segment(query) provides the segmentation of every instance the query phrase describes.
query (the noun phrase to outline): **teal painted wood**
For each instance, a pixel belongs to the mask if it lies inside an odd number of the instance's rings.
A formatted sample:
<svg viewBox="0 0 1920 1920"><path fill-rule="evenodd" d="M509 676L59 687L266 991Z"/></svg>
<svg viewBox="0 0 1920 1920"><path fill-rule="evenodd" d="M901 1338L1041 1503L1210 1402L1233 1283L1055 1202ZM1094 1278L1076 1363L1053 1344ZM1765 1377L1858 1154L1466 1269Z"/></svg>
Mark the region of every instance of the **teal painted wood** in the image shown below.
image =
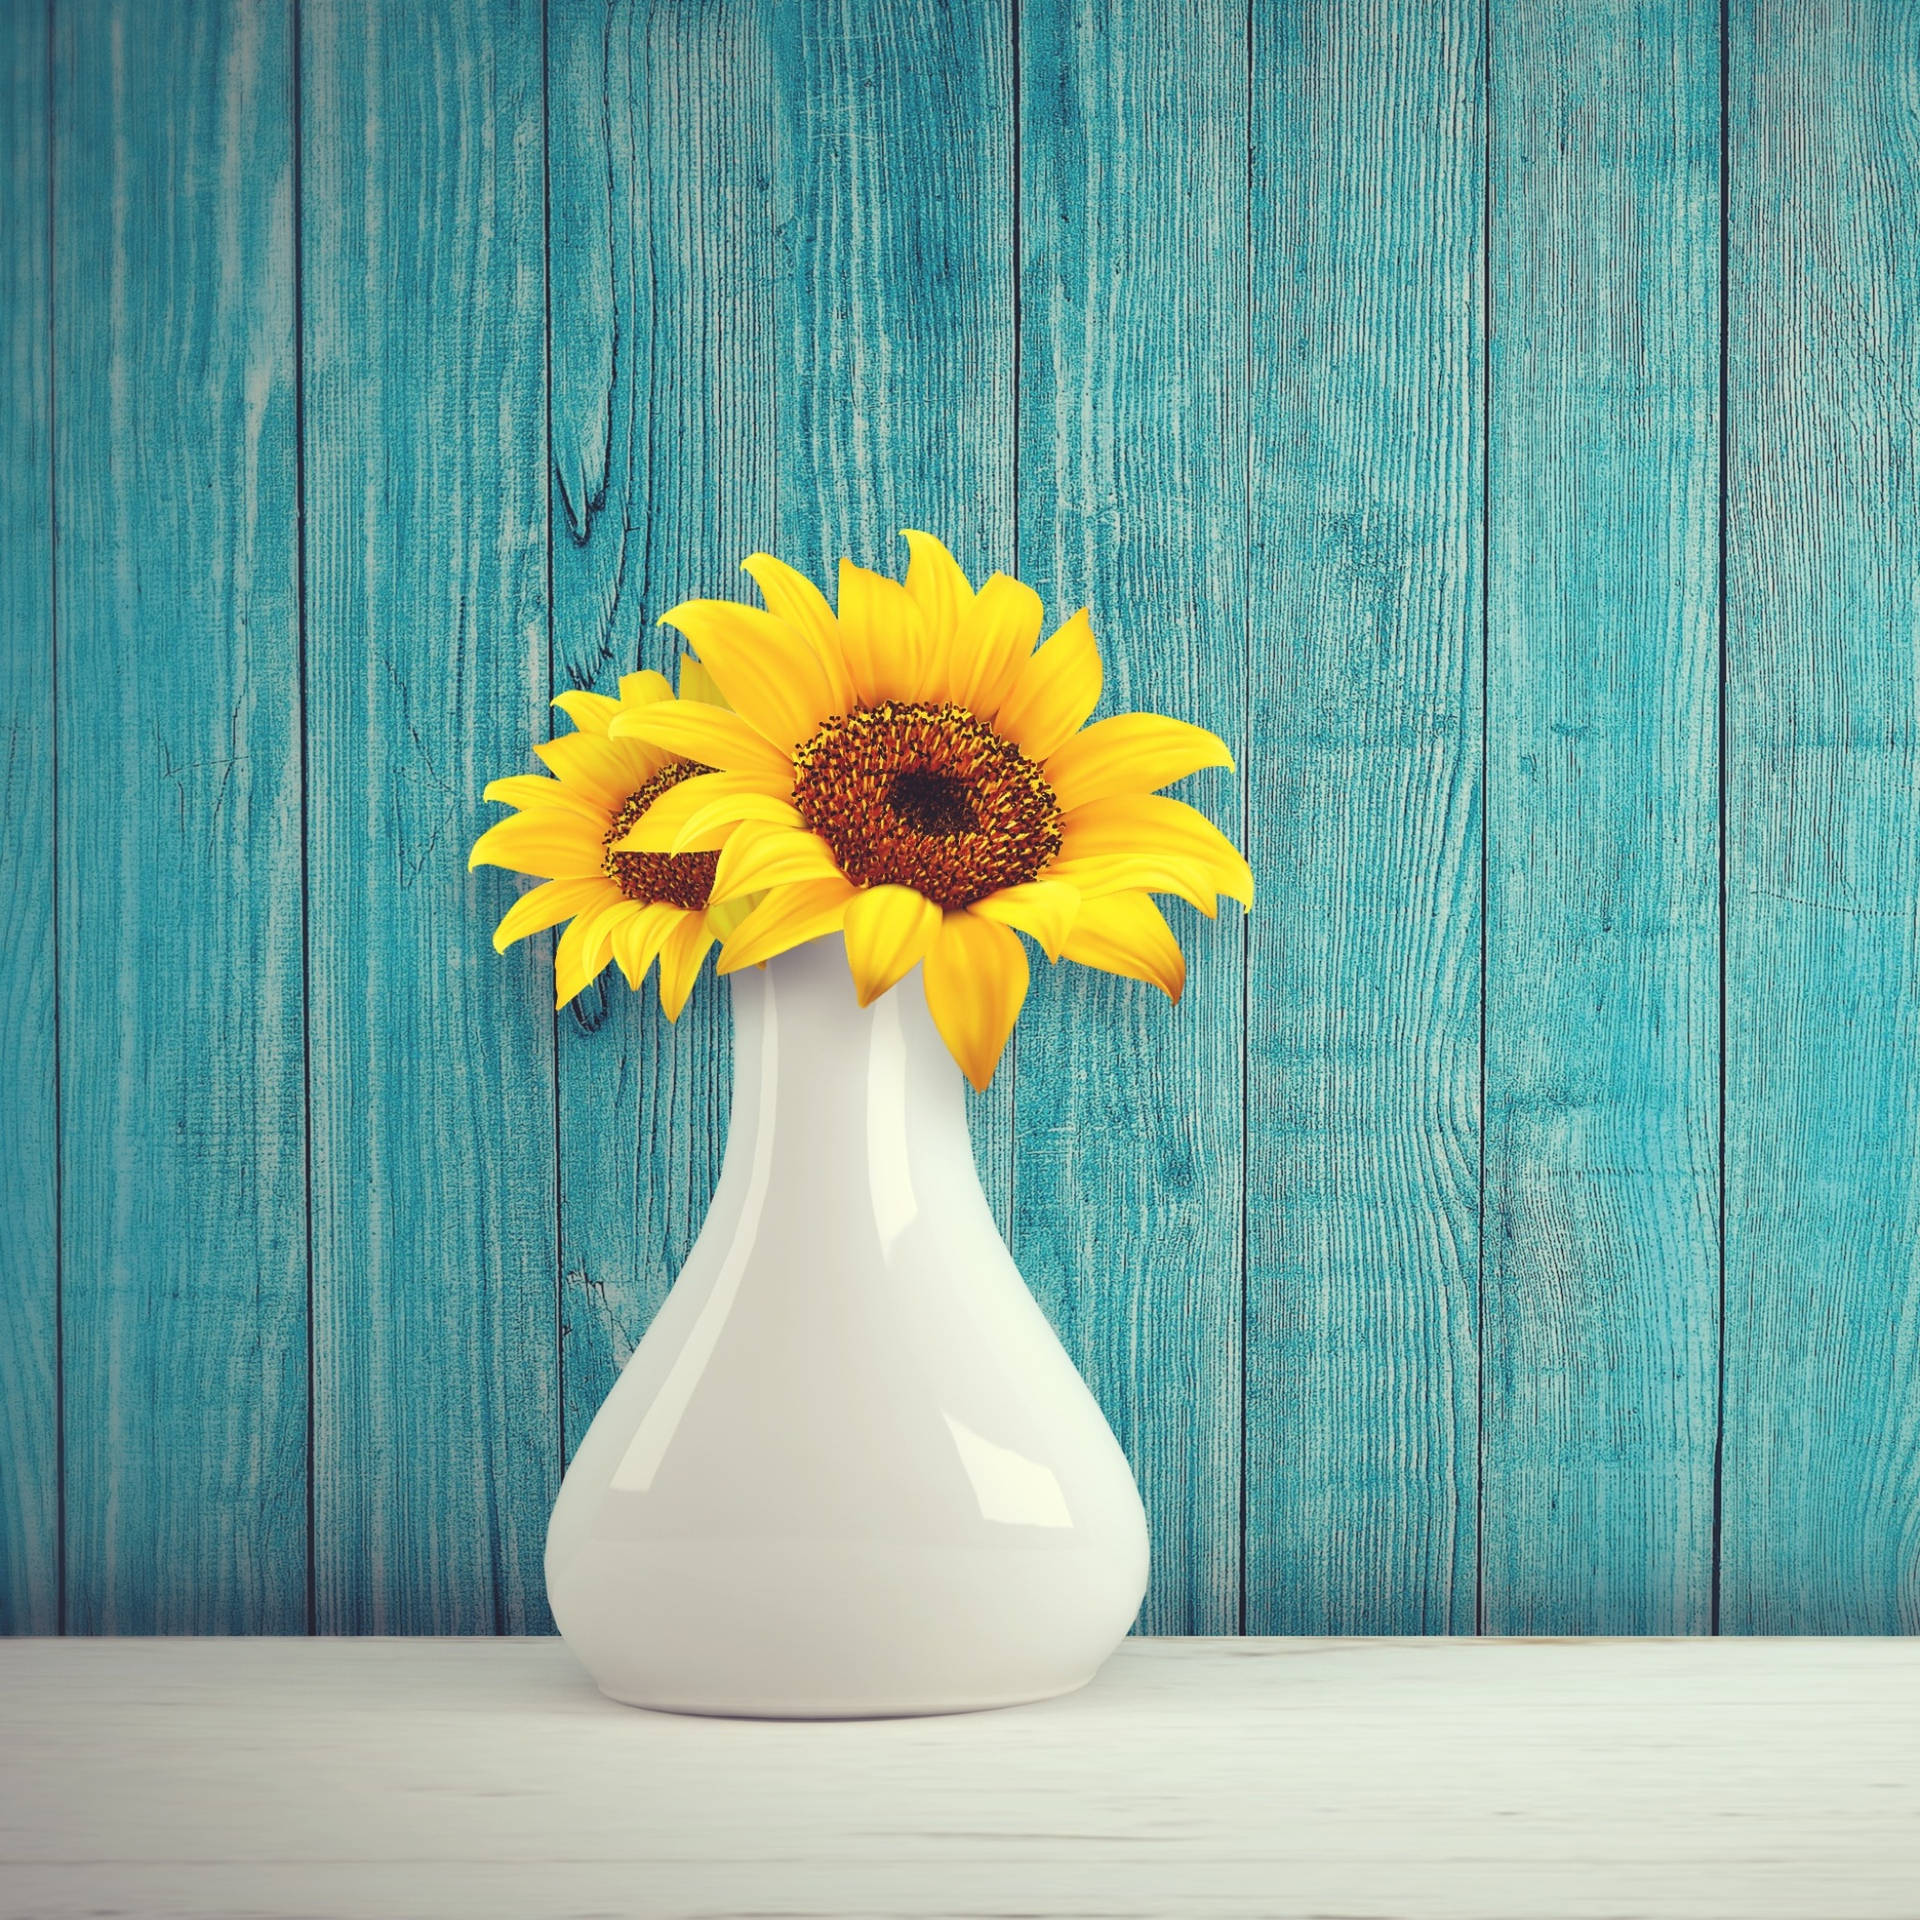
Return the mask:
<svg viewBox="0 0 1920 1920"><path fill-rule="evenodd" d="M56 11L54 56L55 464L59 479L59 957L67 1624L77 1632L298 1632L306 1622L306 1206L302 1038L301 813L290 45L284 14L232 4L185 10L73 0Z"/></svg>
<svg viewBox="0 0 1920 1920"><path fill-rule="evenodd" d="M1059 615L1089 605L1107 669L1103 712L1164 711L1209 726L1242 752L1246 695L1246 57L1244 8L1079 1L1022 10L1020 506L1023 576L1046 585ZM1174 1009L1156 988L1077 967L1039 968L1018 1038L1013 1251L1129 1452L1150 1518L1153 1571L1141 1631L1227 1634L1239 1629L1242 1090L1245 925L1230 902L1215 923L1169 903L1189 964L1187 997ZM1179 789L1240 841L1244 825L1239 777L1211 771Z"/></svg>
<svg viewBox="0 0 1920 1920"><path fill-rule="evenodd" d="M547 1625L540 1554L560 1462L551 969L535 941L496 957L485 936L520 884L495 868L466 873L469 843L496 811L479 800L486 780L524 767L549 721L542 19L538 7L338 3L305 7L302 62L309 744L317 1625L324 1632L522 1632Z"/></svg>
<svg viewBox="0 0 1920 1920"><path fill-rule="evenodd" d="M0 922L0 1124L8 1144L0 1160L0 1404L6 1419L0 1442L0 1633L51 1633L60 1626L57 1140L54 978L54 676L51 430L48 20L44 8L12 20L0 63L0 148L9 184L0 259L0 309L8 402L0 421L0 597L0 727L6 742L0 761L0 898L8 903Z"/></svg>
<svg viewBox="0 0 1920 1920"><path fill-rule="evenodd" d="M1920 149L1913 120L1920 56L1909 12L1862 3L1814 10L1742 0L1731 8L1726 973L1727 1064L1726 1359L1721 1625L1732 1632L1912 1633L1920 1630L1920 982L1916 967L1916 902L1920 902L1920 755L1916 754L1914 545L1920 537L1920 295L1911 240L1920 218Z"/></svg>
<svg viewBox="0 0 1920 1920"><path fill-rule="evenodd" d="M1487 710L1487 891L1483 1355L1483 1628L1493 1633L1696 1633L1710 1629L1718 1369L1718 616L1719 0L1500 0L1491 28L1492 199Z"/></svg>
<svg viewBox="0 0 1920 1920"><path fill-rule="evenodd" d="M943 537L972 579L1015 568L1015 149L1011 20L1001 0L821 0L819 5L769 7L778 99L775 156L779 235L775 371L778 402L780 555L831 586L840 556L901 576L908 556L897 530L912 526ZM1004 1233L1011 1230L1015 1046L986 1097L970 1097L980 1173Z"/></svg>
<svg viewBox="0 0 1920 1920"><path fill-rule="evenodd" d="M1470 1631L1474 1621L1479 993L1483 87L1480 8L1463 4L1265 5L1253 11L1249 831L1261 901L1250 924L1247 1193L1246 1622L1250 1632Z"/></svg>
<svg viewBox="0 0 1920 1920"><path fill-rule="evenodd" d="M689 597L753 598L739 561L774 544L772 63L759 4L620 4L555 10L549 17L554 684L610 691L639 664L674 672L678 636L653 624L666 608ZM566 1445L570 1454L673 1281L706 1212L724 1144L731 1076L727 991L710 967L676 1026L664 1022L653 981L637 996L612 969L559 1020L563 1385Z"/></svg>
<svg viewBox="0 0 1920 1920"><path fill-rule="evenodd" d="M942 531L974 572L1018 562L1056 606L1094 606L1116 705L1168 705L1246 739L1242 774L1193 784L1226 825L1241 796L1262 894L1252 921L1187 922L1189 1000L1047 970L980 1124L987 1177L1021 1260L1135 1454L1157 1527L1148 1630L1236 1624L1236 1500L1245 1493L1244 1623L1255 1630L1469 1630L1556 1631L1694 1631L1711 1624L1716 1000L1717 19L1697 2L1495 0L1486 76L1481 7L1400 0L1158 12L1146 1L779 6L757 1L157 8L63 0L10 14L0 128L10 187L0 303L7 352L0 963L0 1631L60 1626L60 1401L65 1398L68 1624L78 1630L299 1630L308 1620L308 1290L313 1285L314 1620L329 1631L544 1627L538 1551L559 1466L674 1273L702 1213L724 1127L727 1012L710 982L676 1032L620 987L552 1026L549 938L494 956L484 936L522 881L463 869L487 777L528 764L551 690L671 657L652 617L686 593L749 593L733 562L763 543L820 572L842 553L897 568L903 523ZM1913 573L1917 47L1895 8L1732 0L1725 834L1726 1230L1719 1625L1735 1632L1920 1632L1920 1123ZM1479 1056L1484 726L1487 1059ZM1245 1175L1245 1345L1232 1292ZM303 684L297 481L307 504Z"/></svg>

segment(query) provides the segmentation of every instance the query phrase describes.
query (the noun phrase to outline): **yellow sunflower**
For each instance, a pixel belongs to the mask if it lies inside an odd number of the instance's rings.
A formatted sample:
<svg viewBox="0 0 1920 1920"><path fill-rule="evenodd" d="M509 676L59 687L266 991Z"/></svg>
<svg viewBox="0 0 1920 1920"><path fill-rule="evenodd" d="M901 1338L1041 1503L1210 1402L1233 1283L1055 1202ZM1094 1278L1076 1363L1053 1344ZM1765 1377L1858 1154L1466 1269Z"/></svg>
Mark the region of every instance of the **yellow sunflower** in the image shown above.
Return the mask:
<svg viewBox="0 0 1920 1920"><path fill-rule="evenodd" d="M649 701L608 716L609 740L640 742L702 771L681 779L609 846L614 852L716 859L708 897L717 907L761 896L726 937L718 970L728 973L840 929L863 1006L922 964L929 1010L955 1058L977 1088L988 1084L1028 991L1025 933L1048 955L1152 982L1177 1000L1185 982L1182 950L1150 894L1176 894L1211 916L1222 892L1250 907L1253 880L1245 859L1203 814L1155 791L1203 767L1233 765L1225 743L1197 725L1142 712L1087 723L1101 695L1102 666L1086 611L1077 612L1042 644L1043 604L1030 586L996 572L976 590L939 540L911 530L905 583L842 561L837 609L800 573L765 553L745 561L766 606L689 601L662 617L685 634L725 703Z"/></svg>
<svg viewBox="0 0 1920 1920"><path fill-rule="evenodd" d="M522 775L492 781L483 796L517 810L481 835L472 850L469 867L490 864L546 880L514 902L495 930L494 943L499 952L520 938L570 920L555 949L556 1006L564 1006L615 960L636 990L657 958L661 1004L668 1020L677 1020L709 951L727 927L743 918L744 903L725 911L709 904L718 854L625 851L618 843L664 794L710 770L629 735L613 736L610 723L651 707L678 704L666 677L647 670L622 677L618 699L586 691L565 692L554 700L578 729L533 748L554 776ZM683 663L680 704L721 699L697 662Z"/></svg>

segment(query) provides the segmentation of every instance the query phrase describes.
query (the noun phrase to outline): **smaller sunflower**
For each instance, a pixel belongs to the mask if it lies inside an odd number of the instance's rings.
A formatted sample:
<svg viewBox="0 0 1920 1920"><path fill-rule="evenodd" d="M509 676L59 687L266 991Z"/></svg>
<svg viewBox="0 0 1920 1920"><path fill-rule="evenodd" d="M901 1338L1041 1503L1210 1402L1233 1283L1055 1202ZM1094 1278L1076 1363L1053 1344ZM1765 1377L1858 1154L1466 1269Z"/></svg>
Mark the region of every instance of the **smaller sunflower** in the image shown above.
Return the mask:
<svg viewBox="0 0 1920 1920"><path fill-rule="evenodd" d="M533 748L554 776L522 775L492 781L483 797L515 808L514 814L483 833L472 849L469 867L490 864L545 880L514 902L493 935L497 951L532 933L569 921L555 948L556 1006L565 1006L614 960L635 990L658 959L660 1003L669 1021L678 1019L710 949L745 916L741 905L709 906L718 857L714 851L675 853L625 851L620 844L664 793L712 769L608 729L615 718L674 698L671 684L659 673L644 671L622 677L618 699L587 691L566 692L554 700L578 729ZM724 704L712 681L696 661L682 662L680 700Z"/></svg>

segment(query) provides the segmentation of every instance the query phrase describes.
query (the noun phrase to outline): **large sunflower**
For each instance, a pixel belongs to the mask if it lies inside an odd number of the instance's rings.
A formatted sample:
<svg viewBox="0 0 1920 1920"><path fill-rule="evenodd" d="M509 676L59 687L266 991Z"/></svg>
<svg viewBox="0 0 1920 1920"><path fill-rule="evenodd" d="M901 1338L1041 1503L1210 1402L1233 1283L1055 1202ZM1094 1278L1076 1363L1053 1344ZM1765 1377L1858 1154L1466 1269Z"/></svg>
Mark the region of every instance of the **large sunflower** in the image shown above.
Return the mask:
<svg viewBox="0 0 1920 1920"><path fill-rule="evenodd" d="M483 795L517 811L482 834L472 850L469 867L490 864L546 879L511 906L493 935L496 949L568 920L555 948L556 1006L565 1006L613 960L636 990L657 958L661 1004L669 1020L678 1019L708 952L728 926L744 917L744 904L727 911L709 905L717 854L627 851L618 842L664 795L710 770L629 735L613 737L610 723L656 705L677 704L665 676L648 670L623 677L618 699L586 691L565 692L554 700L578 729L533 748L555 778L529 774L494 780ZM697 663L685 662L679 701L688 705L721 698Z"/></svg>
<svg viewBox="0 0 1920 1920"><path fill-rule="evenodd" d="M767 605L688 601L662 617L685 634L728 707L688 700L635 703L608 717L608 734L710 770L684 777L609 847L615 852L716 859L709 897L717 906L763 896L725 936L720 972L758 963L807 940L842 929L859 1000L865 1005L923 962L928 1008L955 1058L977 1088L988 1084L1028 991L1025 933L1047 954L1152 982L1177 1000L1184 984L1184 956L1151 893L1176 894L1211 916L1222 892L1250 906L1253 880L1245 859L1201 813L1154 791L1202 767L1233 765L1225 744L1206 729L1155 714L1123 714L1086 726L1102 690L1101 662L1084 609L1040 643L1043 605L1030 586L996 572L976 590L939 540L913 530L905 584L843 560L837 611L810 580L766 553L745 561Z"/></svg>

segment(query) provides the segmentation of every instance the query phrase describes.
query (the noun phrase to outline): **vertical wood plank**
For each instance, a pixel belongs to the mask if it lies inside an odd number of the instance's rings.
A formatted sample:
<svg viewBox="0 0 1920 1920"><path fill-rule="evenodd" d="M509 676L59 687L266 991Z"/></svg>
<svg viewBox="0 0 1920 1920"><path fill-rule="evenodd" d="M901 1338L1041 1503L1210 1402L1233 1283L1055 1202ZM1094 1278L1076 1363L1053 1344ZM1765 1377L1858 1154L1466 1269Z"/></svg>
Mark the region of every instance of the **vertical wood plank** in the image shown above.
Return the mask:
<svg viewBox="0 0 1920 1920"><path fill-rule="evenodd" d="M546 1625L540 1549L559 1464L553 1042L550 969L529 942L503 961L485 943L506 896L499 874L465 872L486 779L520 767L548 717L543 54L541 8L474 1L424 8L387 0L310 0L303 13L302 73L314 1195L316 1604L322 1632L521 1632Z"/></svg>
<svg viewBox="0 0 1920 1920"><path fill-rule="evenodd" d="M1719 0L1497 0L1491 28L1492 192L1484 1290L1483 1627L1495 1633L1696 1633L1710 1629L1718 1372L1718 650Z"/></svg>
<svg viewBox="0 0 1920 1920"><path fill-rule="evenodd" d="M752 598L739 560L774 543L772 61L759 0L728 0L692 7L665 0L617 0L603 7L553 9L549 23L554 685L616 691L619 675L643 664L673 673L678 637L653 625L662 610L687 597ZM636 997L612 971L559 1017L564 1420L570 1454L671 1284L705 1215L724 1143L730 1087L728 994L709 969L676 1027L664 1022L653 982Z"/></svg>
<svg viewBox="0 0 1920 1920"><path fill-rule="evenodd" d="M0 1449L0 1633L52 1633L60 1627L57 1171L54 951L54 670L51 430L48 20L43 7L12 17L0 67L0 145L8 186L0 259L0 328L4 329L7 404L0 418L0 627L0 727L6 742L0 761L0 898L8 904L0 919L0 1122L8 1144L0 1160L0 1407L5 1409L4 1447Z"/></svg>
<svg viewBox="0 0 1920 1920"><path fill-rule="evenodd" d="M1152 0L1022 8L1021 554L1024 578L1047 584L1056 618L1089 604L1107 668L1104 711L1165 711L1214 728L1240 755L1245 733L1246 18L1241 4L1170 10ZM1153 1574L1140 1628L1169 1633L1234 1633L1239 1624L1242 1067L1245 931L1236 907L1211 924L1175 902L1169 909L1189 956L1188 995L1176 1010L1152 987L1079 968L1038 969L1017 1042L1014 1253L1113 1422L1141 1484L1153 1537ZM1180 790L1239 840L1244 830L1238 776L1210 772Z"/></svg>
<svg viewBox="0 0 1920 1920"><path fill-rule="evenodd" d="M822 0L772 11L779 104L776 132L776 199L781 243L776 297L780 555L831 584L841 555L898 575L905 571L904 526L940 535L972 578L1016 567L1014 133L1010 0ZM1004 1063L989 1094L971 1101L980 1171L1004 1233L1011 1230L1013 1065Z"/></svg>
<svg viewBox="0 0 1920 1920"><path fill-rule="evenodd" d="M306 1623L306 1220L302 1040L301 817L290 39L284 12L233 3L178 10L112 0L70 0L55 26L55 459L61 491L58 556L62 1190L69 1625L79 1632L298 1632Z"/></svg>
<svg viewBox="0 0 1920 1920"><path fill-rule="evenodd" d="M1908 1633L1920 1631L1920 967L1920 703L1916 699L1916 542L1920 542L1920 297L1912 237L1920 227L1920 46L1909 11L1857 1L1818 8L1740 0L1730 7L1729 456L1727 623L1727 1038L1726 1363L1721 1624L1729 1632Z"/></svg>
<svg viewBox="0 0 1920 1920"><path fill-rule="evenodd" d="M1483 90L1481 8L1463 2L1280 5L1258 0L1253 10L1249 828L1261 899L1252 919L1248 1013L1247 1629L1263 1633L1470 1631L1474 1621L1480 886Z"/></svg>

